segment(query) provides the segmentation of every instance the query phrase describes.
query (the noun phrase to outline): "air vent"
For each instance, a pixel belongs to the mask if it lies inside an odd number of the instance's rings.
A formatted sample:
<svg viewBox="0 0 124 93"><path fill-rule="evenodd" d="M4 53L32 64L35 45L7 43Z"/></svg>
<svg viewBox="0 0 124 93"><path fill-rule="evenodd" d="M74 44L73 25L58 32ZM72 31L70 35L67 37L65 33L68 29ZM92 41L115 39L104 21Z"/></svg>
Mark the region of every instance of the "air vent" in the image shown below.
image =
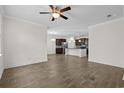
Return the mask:
<svg viewBox="0 0 124 93"><path fill-rule="evenodd" d="M109 18L113 16L110 14L107 15L108 19Z"/></svg>

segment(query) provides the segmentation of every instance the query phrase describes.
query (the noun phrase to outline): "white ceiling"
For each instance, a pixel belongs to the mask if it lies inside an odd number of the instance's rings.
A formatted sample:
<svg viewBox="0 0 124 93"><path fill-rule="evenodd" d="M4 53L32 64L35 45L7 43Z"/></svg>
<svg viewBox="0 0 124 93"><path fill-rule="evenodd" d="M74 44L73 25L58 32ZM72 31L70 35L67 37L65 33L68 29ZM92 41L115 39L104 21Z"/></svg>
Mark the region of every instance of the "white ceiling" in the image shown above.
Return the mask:
<svg viewBox="0 0 124 93"><path fill-rule="evenodd" d="M67 20L65 20L61 18L59 18L53 22L49 20L51 20L51 15L48 14L42 15L39 14L40 11L50 11L50 10L49 6L43 5L7 5L3 6L5 13L5 15L19 18L31 21L36 23L43 24L47 25L49 28L49 32L51 28L52 30L50 31L59 31L59 32L63 31L63 33L67 34L66 32L69 30L76 31L76 29L79 29L85 32L84 28L85 29L87 29L88 26L103 22L109 20L115 19L123 16L123 7L120 5L71 5L71 11L68 11L64 13L69 19ZM111 18L107 18L107 15L110 14L113 16ZM62 8L66 6L58 6Z"/></svg>

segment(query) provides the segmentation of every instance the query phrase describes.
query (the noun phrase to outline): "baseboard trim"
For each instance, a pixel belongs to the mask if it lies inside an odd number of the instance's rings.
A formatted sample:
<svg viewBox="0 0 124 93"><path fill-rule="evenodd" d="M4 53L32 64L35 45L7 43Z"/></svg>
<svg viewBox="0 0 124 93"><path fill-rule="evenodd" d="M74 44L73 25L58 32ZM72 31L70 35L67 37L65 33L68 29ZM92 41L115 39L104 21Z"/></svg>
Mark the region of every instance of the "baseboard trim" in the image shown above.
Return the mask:
<svg viewBox="0 0 124 93"><path fill-rule="evenodd" d="M27 64L21 64L9 66L5 66L5 69L13 68L18 67L26 66L39 63L46 62L48 61L46 60L44 60L40 62L29 63Z"/></svg>
<svg viewBox="0 0 124 93"><path fill-rule="evenodd" d="M88 59L89 62L97 63L106 65L111 66L117 67L120 68L124 68L124 66L122 65L120 65L112 64L108 62L104 62L99 60L94 60Z"/></svg>
<svg viewBox="0 0 124 93"><path fill-rule="evenodd" d="M104 63L99 61L94 61L88 60L89 62L93 62L94 63L106 65L115 67L120 68L122 68L123 70L124 66L113 65L108 63Z"/></svg>

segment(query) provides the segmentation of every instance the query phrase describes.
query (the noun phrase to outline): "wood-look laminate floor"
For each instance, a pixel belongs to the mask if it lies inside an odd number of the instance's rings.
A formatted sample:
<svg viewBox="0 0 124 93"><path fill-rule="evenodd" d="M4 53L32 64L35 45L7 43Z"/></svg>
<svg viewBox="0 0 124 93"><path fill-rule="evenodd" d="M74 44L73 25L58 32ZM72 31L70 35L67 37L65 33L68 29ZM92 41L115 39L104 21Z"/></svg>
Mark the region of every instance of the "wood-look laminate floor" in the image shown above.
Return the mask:
<svg viewBox="0 0 124 93"><path fill-rule="evenodd" d="M124 69L116 67L106 65L90 62L88 62L86 57L82 58L72 56L56 55L51 55L48 57L49 61L48 62L44 62L30 65L19 67L7 69L4 72L1 80L0 81L0 87L5 87L3 88L10 87L19 87L23 88L24 87L28 87L30 88L35 87L40 88L38 87L45 88L43 87L52 88L50 87L55 88L67 88L69 87L74 88L91 87L89 88L101 87L105 88L114 87L124 87L124 82L122 79L122 77L124 73Z"/></svg>

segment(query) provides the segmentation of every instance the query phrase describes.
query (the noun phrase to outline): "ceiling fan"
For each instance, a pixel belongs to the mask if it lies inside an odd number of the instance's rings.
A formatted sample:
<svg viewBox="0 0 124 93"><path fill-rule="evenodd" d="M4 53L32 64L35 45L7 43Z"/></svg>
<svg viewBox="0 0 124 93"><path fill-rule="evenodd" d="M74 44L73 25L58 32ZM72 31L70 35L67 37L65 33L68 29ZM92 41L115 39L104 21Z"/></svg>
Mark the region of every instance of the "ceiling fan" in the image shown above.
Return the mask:
<svg viewBox="0 0 124 93"><path fill-rule="evenodd" d="M50 12L40 12L40 14L51 14L52 16L51 22L52 21L53 21L58 18L61 17L66 20L69 18L65 16L62 14L62 13L66 11L71 10L71 7L69 6L62 9L59 8L59 7L51 5L48 6L50 7L52 11Z"/></svg>

